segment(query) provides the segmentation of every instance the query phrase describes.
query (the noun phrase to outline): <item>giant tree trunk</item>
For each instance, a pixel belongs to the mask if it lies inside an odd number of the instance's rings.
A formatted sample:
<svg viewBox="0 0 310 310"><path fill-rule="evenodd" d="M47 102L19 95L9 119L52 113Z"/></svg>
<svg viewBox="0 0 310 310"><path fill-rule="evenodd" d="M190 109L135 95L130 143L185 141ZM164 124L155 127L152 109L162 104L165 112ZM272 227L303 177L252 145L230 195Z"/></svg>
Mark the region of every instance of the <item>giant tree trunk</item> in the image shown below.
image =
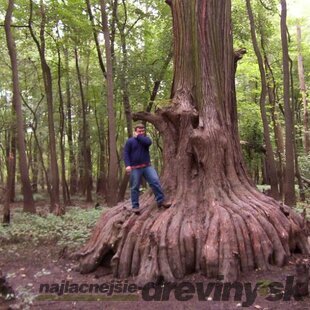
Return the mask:
<svg viewBox="0 0 310 310"><path fill-rule="evenodd" d="M170 209L158 210L152 194L146 193L140 198L141 216L136 216L126 209L130 208L130 202L122 203L102 215L89 241L78 254L80 261L80 272L85 273L93 271L105 259L112 254L111 264L114 276L123 278L132 275L137 277L136 282L143 283L163 278L168 281L179 279L192 272L200 272L209 277L223 275L225 280L235 280L240 271L244 272L259 268L265 270L273 264L280 266L284 264L291 253L296 250L306 253L310 251L306 236L302 229L302 218L296 214L287 206L282 206L275 200L260 193L247 175L241 153L238 135L234 81L235 63L236 59L232 48L231 25L231 6L229 0L171 0L170 4L172 9L174 38L174 80L172 92L172 105L153 114L143 112L135 114L134 118L152 122L162 135L164 144L163 153L164 165L161 179L166 193L171 198L172 204Z"/></svg>

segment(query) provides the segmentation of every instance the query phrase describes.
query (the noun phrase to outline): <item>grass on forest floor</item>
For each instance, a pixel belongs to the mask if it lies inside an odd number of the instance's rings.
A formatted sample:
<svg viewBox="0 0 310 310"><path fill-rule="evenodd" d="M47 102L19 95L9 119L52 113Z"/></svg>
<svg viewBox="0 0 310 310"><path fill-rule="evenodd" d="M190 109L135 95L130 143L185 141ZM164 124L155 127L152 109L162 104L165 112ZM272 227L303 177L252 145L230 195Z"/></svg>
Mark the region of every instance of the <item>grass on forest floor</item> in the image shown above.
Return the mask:
<svg viewBox="0 0 310 310"><path fill-rule="evenodd" d="M46 206L36 214L30 214L22 212L22 208L19 206L12 208L11 224L7 226L0 225L0 245L27 243L34 245L45 244L52 244L60 246L67 246L71 249L76 249L86 242L89 237L94 226L102 213L106 211L107 207L94 208L93 205L85 209L85 205L81 205L81 207L77 206L73 207L68 207L64 216L56 216L49 213ZM300 214L306 209L307 218L310 219L310 206L308 202L298 202L294 209ZM267 189L271 186L261 185L257 185L258 189L262 191ZM40 201L42 197L37 197Z"/></svg>
<svg viewBox="0 0 310 310"><path fill-rule="evenodd" d="M11 219L11 224L8 226L4 226L0 225L0 244L7 244L30 243L33 245L38 245L43 243L48 244L55 244L61 246L67 246L72 249L77 248L84 243L89 238L92 229L100 216L108 208L101 208L97 209L93 208L85 209L74 207L72 208L68 208L65 215L61 216L56 216L49 213L44 213L40 215L34 214L24 213L21 208L14 208Z"/></svg>

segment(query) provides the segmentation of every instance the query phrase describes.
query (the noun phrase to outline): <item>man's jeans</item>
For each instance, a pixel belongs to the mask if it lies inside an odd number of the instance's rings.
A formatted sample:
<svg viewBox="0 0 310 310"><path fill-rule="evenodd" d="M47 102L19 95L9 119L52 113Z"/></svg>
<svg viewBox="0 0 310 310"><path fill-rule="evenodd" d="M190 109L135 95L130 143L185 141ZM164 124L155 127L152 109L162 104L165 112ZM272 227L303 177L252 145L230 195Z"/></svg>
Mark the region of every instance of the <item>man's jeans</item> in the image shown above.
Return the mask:
<svg viewBox="0 0 310 310"><path fill-rule="evenodd" d="M142 177L143 176L150 186L153 191L157 204L161 203L164 199L164 195L161 187L159 178L155 169L151 166L146 166L148 167L139 168L131 170L130 177L131 196L132 206L134 208L139 208L139 190Z"/></svg>

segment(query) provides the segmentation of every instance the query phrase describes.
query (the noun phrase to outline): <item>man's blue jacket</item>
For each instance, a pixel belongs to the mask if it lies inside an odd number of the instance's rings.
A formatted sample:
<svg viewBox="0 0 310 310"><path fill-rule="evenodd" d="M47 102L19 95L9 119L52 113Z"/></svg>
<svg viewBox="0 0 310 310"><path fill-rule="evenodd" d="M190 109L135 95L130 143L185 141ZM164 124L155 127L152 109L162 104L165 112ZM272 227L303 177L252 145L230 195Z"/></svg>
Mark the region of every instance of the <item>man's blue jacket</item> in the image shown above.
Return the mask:
<svg viewBox="0 0 310 310"><path fill-rule="evenodd" d="M136 138L132 137L127 140L124 149L124 157L125 165L126 167L131 166L137 166L146 164L146 165L150 164L150 159L149 148L152 143L152 141L149 137L142 135L138 135Z"/></svg>

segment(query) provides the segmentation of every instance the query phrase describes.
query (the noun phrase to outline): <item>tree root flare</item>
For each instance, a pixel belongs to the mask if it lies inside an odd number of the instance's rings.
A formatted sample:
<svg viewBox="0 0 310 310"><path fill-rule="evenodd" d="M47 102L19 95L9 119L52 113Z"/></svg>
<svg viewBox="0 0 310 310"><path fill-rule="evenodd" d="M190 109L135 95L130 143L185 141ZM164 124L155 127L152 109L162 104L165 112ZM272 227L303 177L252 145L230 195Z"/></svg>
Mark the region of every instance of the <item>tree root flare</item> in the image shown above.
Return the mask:
<svg viewBox="0 0 310 310"><path fill-rule="evenodd" d="M291 209L287 216L283 213L279 204L273 199L259 199L260 195L249 192L245 195L237 191L229 191L229 195L224 191L218 201L204 201L205 205L198 205L194 212L186 201L179 201L170 208L162 210L158 209L151 196L145 196L141 204L141 215L137 216L128 211L128 205L123 203L104 213L98 222L90 239L83 249L77 253L81 273L87 273L97 269L107 254L112 255L111 266L114 276L120 278L134 277L138 284L142 284L160 279L171 281L182 278L187 274L199 272L209 277L217 277L222 274L227 282L236 280L241 272L246 272L257 269L269 270L274 266L283 266L292 252L297 251L304 253L310 253L307 237L303 229L303 221Z"/></svg>

